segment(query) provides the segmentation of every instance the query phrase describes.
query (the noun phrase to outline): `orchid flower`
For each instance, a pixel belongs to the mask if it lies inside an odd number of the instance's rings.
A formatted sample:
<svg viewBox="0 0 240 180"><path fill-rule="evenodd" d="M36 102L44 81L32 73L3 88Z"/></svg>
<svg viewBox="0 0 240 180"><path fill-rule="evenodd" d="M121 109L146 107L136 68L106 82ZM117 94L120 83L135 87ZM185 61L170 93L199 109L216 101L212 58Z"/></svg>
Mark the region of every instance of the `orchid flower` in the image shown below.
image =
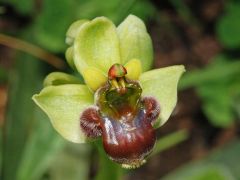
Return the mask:
<svg viewBox="0 0 240 180"><path fill-rule="evenodd" d="M66 52L66 59L70 66L81 74L85 83L84 85L77 77L61 72L54 72L48 75L44 81L44 87L40 93L33 96L35 102L48 116L53 126L59 134L69 141L76 143L84 143L97 138L101 138L104 149L110 159L120 164L126 168L133 168L138 167L144 163L146 158L151 152L156 141L156 129L163 125L169 118L177 102L177 85L180 77L185 70L183 65L178 65L147 71L151 68L153 59L153 49L151 39L142 20L133 15L129 15L117 28L107 17L97 17L91 21L87 20L79 20L73 23L68 30L66 36L66 42L69 46Z"/></svg>

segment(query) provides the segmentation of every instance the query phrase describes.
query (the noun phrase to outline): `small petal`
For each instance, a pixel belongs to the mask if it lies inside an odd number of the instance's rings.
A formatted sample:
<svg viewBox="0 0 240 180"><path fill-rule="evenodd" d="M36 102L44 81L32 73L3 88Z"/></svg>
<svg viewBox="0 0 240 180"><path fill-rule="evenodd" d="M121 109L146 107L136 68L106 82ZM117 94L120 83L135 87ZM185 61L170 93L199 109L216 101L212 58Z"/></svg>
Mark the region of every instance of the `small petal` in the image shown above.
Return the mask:
<svg viewBox="0 0 240 180"><path fill-rule="evenodd" d="M86 24L84 23L89 22L88 20L84 19L80 20L79 20L72 23L67 31L66 36L66 44L71 45L72 45L83 24Z"/></svg>
<svg viewBox="0 0 240 180"><path fill-rule="evenodd" d="M146 28L142 20L137 17L133 15L129 15L117 28L117 30L120 42L120 54L122 59L121 60L123 64L127 63L129 60L134 59L138 59L141 61L142 65L143 71L146 71L150 69L152 65L153 59L153 51L152 42L150 37L146 30Z"/></svg>
<svg viewBox="0 0 240 180"><path fill-rule="evenodd" d="M52 85L54 86L66 84L80 84L82 83L80 79L79 79L74 76L61 72L53 72L51 73L45 78L43 83L44 87L48 86L52 86Z"/></svg>
<svg viewBox="0 0 240 180"><path fill-rule="evenodd" d="M104 72L102 72L97 69L93 67L87 67L89 68L85 68L82 72L82 75L84 79L85 82L90 89L94 91L98 89L99 87L103 85L107 82L107 77L102 73Z"/></svg>
<svg viewBox="0 0 240 180"><path fill-rule="evenodd" d="M133 59L131 60L124 65L127 71L126 77L129 79L134 80L138 80L142 72L142 68L141 61L140 61L137 59Z"/></svg>
<svg viewBox="0 0 240 180"><path fill-rule="evenodd" d="M93 103L93 96L92 94L85 85L79 85L73 84L70 85L49 86L43 89L40 93L33 96L33 99L38 106L47 114L50 119L52 124L57 131L65 138L70 141L77 143L81 143L85 142L86 138L81 130L80 125L80 117L82 112L89 106Z"/></svg>
<svg viewBox="0 0 240 180"><path fill-rule="evenodd" d="M180 65L176 65L176 66L167 67L149 71L144 73L140 76L140 82L142 86L143 90L143 97L146 96L151 96L155 97L160 105L161 113L160 112L160 117L156 122L154 127L158 127L162 125L167 121L173 110L176 104L177 100L177 85L179 80L181 76L185 70L184 66Z"/></svg>
<svg viewBox="0 0 240 180"><path fill-rule="evenodd" d="M120 63L119 45L119 41L117 35L116 29L114 25L111 21L104 17L96 18L90 22L85 24L81 28L79 33L75 40L74 45L74 62L78 71L82 74L83 70L89 66L94 67L101 70L106 74L111 66L116 63Z"/></svg>

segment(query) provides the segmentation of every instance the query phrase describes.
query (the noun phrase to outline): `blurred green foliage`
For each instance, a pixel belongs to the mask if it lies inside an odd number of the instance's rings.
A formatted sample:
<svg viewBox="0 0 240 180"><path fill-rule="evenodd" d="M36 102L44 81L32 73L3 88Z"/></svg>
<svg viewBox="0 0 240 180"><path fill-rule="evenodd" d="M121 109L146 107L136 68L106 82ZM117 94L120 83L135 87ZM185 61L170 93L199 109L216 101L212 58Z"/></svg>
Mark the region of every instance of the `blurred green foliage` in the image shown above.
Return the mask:
<svg viewBox="0 0 240 180"><path fill-rule="evenodd" d="M220 19L217 24L217 34L220 41L224 47L231 49L236 49L236 48L240 49L240 38L239 34L240 30L240 25L239 21L240 17L240 2L229 1L225 8L225 13Z"/></svg>
<svg viewBox="0 0 240 180"><path fill-rule="evenodd" d="M38 69L38 65L35 61L31 61L28 56L22 56L26 61L17 61L16 68L11 74L10 85L11 89L10 93L10 97L6 121L6 125L4 142L3 151L3 169L4 179L14 179L15 174L11 172L17 172L17 167L20 161L27 135L30 126L33 121L31 121L33 115L28 112L33 112L33 108L34 108L33 104L29 98L36 89L37 85L36 83L39 81L39 77L37 69ZM28 85L30 82L31 86ZM30 66L32 68L27 68Z"/></svg>
<svg viewBox="0 0 240 180"><path fill-rule="evenodd" d="M201 99L203 104L202 108L208 118L213 125L219 127L227 127L231 125L237 117L235 116L237 115L235 106L239 106L239 102L234 101L240 96L240 61L232 59L225 55L219 55L213 59L211 64L210 64L204 69L187 72L185 76L182 80L180 86L181 89L185 89L191 87L196 87L197 92Z"/></svg>
<svg viewBox="0 0 240 180"><path fill-rule="evenodd" d="M240 140L236 140L228 144L223 148L219 150L214 151L214 152L202 160L195 162L189 164L180 168L163 178L163 180L233 180L237 179L236 180L240 178L239 165L240 158L239 154L240 148Z"/></svg>
<svg viewBox="0 0 240 180"><path fill-rule="evenodd" d="M205 68L188 72L186 73L181 82L180 88L185 89L191 87L195 87L198 94L203 104L202 107L203 110L208 119L214 126L224 128L228 127L233 124L236 119L239 118L238 110L239 104L238 100L240 96L240 58L237 54L232 58L232 51L236 50L240 50L240 38L239 34L240 30L240 24L238 23L240 16L240 3L236 1L229 1L226 5L224 13L218 21L216 28L216 33L219 40L222 44L227 50L225 52L218 55L212 59L210 64Z"/></svg>
<svg viewBox="0 0 240 180"><path fill-rule="evenodd" d="M45 169L45 174L47 171L47 179L56 180L67 180L65 179L74 180L87 180L89 175L90 168L90 158L92 146L84 144L80 144L66 143L65 141L66 145L63 150L57 153L57 154L51 156L55 158L54 159L50 164L50 165L49 169ZM41 179L43 178L39 178L37 179Z"/></svg>
<svg viewBox="0 0 240 180"><path fill-rule="evenodd" d="M62 143L60 137L53 131L51 126L48 121L44 121L45 117L36 109L31 99L32 94L40 87L40 83L42 79L42 75L39 62L27 55L19 55L15 69L9 74L11 74L9 82L10 84L10 97L8 106L7 117L4 131L3 148L3 179L9 180L16 179L35 179L41 177L49 165L49 160L53 158L52 154L58 151Z"/></svg>
<svg viewBox="0 0 240 180"><path fill-rule="evenodd" d="M38 44L47 49L53 52L63 52L66 48L64 40L67 29L74 20L86 18L92 19L98 16L105 16L109 18L118 24L130 13L134 14L145 20L152 18L155 12L155 9L151 2L147 0L129 0L125 1L117 0L107 0L103 2L98 0L81 0L77 1L73 0L47 0L41 1L40 8L36 6L38 5L32 0L12 0L8 1L6 0L2 0L5 2L12 5L16 10L25 15L29 14L32 15L34 14L33 20L34 36Z"/></svg>
<svg viewBox="0 0 240 180"><path fill-rule="evenodd" d="M17 10L19 12L24 15L33 14L35 10L35 1L33 0L20 0L22 1L16 0L4 0L2 1L10 4L14 6Z"/></svg>
<svg viewBox="0 0 240 180"><path fill-rule="evenodd" d="M6 71L3 67L0 66L0 83L3 83L7 81L7 77L8 75Z"/></svg>

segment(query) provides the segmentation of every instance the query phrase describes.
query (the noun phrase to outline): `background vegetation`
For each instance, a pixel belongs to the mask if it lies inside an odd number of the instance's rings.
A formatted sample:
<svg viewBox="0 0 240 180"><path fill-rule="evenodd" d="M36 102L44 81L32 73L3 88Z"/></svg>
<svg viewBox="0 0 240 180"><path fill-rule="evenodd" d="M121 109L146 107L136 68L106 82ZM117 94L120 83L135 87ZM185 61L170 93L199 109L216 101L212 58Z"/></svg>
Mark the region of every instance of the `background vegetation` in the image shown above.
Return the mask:
<svg viewBox="0 0 240 180"><path fill-rule="evenodd" d="M236 0L205 0L201 1L193 0L165 0L161 1L153 0L107 0L103 1L92 0L0 0L0 179L7 180L48 180L123 179L142 179L153 180L157 179L176 180L223 180L240 179L240 142L239 138L240 132L240 25L240 2ZM77 19L86 18L91 19L97 16L107 16L117 24L123 20L130 12L142 18L146 23L154 44L155 54L154 68L162 67L175 64L185 64L187 71L180 83L179 101L174 113L166 125L157 130L159 140L153 153L146 164L137 170L123 170L117 165L108 160L104 153L93 144L74 144L66 142L52 128L47 117L32 103L31 96L42 88L43 77L50 72L58 70L72 73L65 63L64 53L66 49L65 41L65 33L70 24Z"/></svg>

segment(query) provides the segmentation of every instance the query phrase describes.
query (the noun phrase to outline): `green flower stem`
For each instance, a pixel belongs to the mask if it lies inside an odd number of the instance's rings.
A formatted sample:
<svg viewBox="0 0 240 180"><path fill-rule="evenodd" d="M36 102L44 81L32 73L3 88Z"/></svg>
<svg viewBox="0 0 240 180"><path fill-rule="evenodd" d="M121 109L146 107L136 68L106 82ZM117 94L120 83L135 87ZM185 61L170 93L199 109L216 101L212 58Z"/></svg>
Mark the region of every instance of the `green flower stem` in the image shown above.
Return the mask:
<svg viewBox="0 0 240 180"><path fill-rule="evenodd" d="M99 155L99 165L98 163L99 170L96 177L95 176L95 180L104 180L108 179L115 180L121 180L123 175L123 170L120 165L113 162L109 159L103 149L102 144L100 140L99 140L95 142L95 146L98 151Z"/></svg>
<svg viewBox="0 0 240 180"><path fill-rule="evenodd" d="M151 157L158 154L159 153L180 143L184 141L188 138L188 132L185 130L181 130L174 132L165 136L164 137L159 139L156 144L152 153L150 156Z"/></svg>

